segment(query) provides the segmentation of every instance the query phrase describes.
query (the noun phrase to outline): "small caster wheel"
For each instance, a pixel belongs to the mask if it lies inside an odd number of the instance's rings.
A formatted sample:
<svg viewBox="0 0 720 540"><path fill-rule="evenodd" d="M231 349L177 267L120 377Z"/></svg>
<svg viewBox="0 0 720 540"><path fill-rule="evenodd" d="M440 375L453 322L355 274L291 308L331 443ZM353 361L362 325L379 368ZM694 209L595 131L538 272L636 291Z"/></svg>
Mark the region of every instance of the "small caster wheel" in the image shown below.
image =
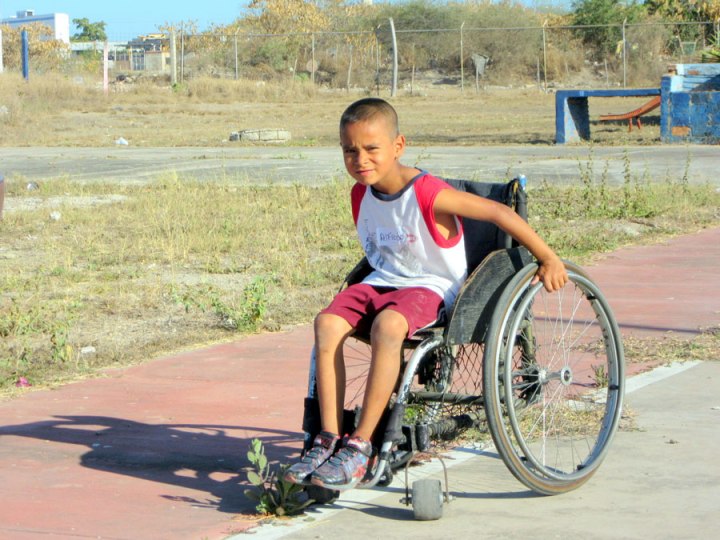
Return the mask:
<svg viewBox="0 0 720 540"><path fill-rule="evenodd" d="M393 472L388 468L386 470L381 477L378 482L377 485L381 487L386 487L390 485L392 483L394 476Z"/></svg>
<svg viewBox="0 0 720 540"><path fill-rule="evenodd" d="M444 497L440 480L432 479L424 479L413 482L412 487L412 504L415 519L423 521L440 519L442 517Z"/></svg>
<svg viewBox="0 0 720 540"><path fill-rule="evenodd" d="M313 485L304 487L309 499L312 499L316 502L313 504L330 504L336 501L339 497L340 491L329 489Z"/></svg>

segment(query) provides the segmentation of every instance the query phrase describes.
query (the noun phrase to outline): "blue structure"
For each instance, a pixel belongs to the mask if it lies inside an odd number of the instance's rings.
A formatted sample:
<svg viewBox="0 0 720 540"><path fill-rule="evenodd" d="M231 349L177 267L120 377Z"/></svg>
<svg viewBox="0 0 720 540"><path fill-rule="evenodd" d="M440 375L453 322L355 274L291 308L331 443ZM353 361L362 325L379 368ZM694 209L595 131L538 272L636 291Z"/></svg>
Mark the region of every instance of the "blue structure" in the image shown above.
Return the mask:
<svg viewBox="0 0 720 540"><path fill-rule="evenodd" d="M655 96L660 95L661 91L657 88L647 88L643 89L613 89L591 90L561 90L556 92L556 143L561 144L590 139L590 127L588 101L588 97L632 97Z"/></svg>
<svg viewBox="0 0 720 540"><path fill-rule="evenodd" d="M683 143L720 144L720 64L714 63L706 64L678 64L673 67L670 73L662 78L661 88L630 89L576 90L561 90L556 93L556 143L578 142L590 139L590 129L588 97L627 97L660 96L661 116L661 140L665 143Z"/></svg>
<svg viewBox="0 0 720 540"><path fill-rule="evenodd" d="M26 30L21 30L21 45L22 67L23 76L26 81L29 80L29 43L28 34Z"/></svg>
<svg viewBox="0 0 720 540"><path fill-rule="evenodd" d="M720 64L677 64L675 70L661 79L661 140L666 143L685 143L720 144Z"/></svg>

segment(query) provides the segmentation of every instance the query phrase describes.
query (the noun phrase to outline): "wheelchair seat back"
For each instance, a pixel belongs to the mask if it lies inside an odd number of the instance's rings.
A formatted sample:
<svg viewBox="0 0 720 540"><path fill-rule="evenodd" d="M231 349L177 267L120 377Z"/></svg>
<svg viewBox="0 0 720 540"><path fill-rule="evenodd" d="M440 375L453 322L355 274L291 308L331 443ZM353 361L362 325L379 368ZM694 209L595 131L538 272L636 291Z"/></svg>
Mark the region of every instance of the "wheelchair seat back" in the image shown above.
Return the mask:
<svg viewBox="0 0 720 540"><path fill-rule="evenodd" d="M483 260L492 252L498 249L507 249L514 246L512 238L492 223L468 219L463 219L463 223L468 275L472 273ZM502 183L490 183L451 179L445 179L446 182L456 189L486 198L506 205L514 209L523 219L527 220L526 193L517 179Z"/></svg>

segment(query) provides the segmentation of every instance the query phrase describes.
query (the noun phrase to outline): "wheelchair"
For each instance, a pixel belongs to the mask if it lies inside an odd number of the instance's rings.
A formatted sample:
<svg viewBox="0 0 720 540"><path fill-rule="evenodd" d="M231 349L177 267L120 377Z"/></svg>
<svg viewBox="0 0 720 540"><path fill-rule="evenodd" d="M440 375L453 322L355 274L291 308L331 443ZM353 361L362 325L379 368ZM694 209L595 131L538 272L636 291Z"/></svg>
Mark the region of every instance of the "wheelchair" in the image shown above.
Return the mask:
<svg viewBox="0 0 720 540"><path fill-rule="evenodd" d="M578 265L565 261L570 280L563 289L549 295L541 283L531 284L538 266L528 251L491 223L463 220L469 274L444 324L420 332L404 343L400 375L395 391L372 441L377 452L359 489L389 484L395 473L419 454L431 452L434 445L460 444L468 429L482 427L489 431L498 454L512 474L525 486L541 495L561 494L581 486L599 469L620 421L624 390L624 353L619 328L606 299L591 278ZM344 432L351 433L358 417L370 359L368 336L349 337L344 349L346 380ZM486 183L446 179L453 187L506 204L527 220L527 195L524 176L505 183ZM443 501L439 480L435 484L420 480L413 484L412 501L416 519L438 519ZM303 419L306 452L321 427L315 385L315 357L313 352ZM334 501L339 492L308 485L308 497L321 504ZM341 288L361 281L371 270L364 258L347 276Z"/></svg>

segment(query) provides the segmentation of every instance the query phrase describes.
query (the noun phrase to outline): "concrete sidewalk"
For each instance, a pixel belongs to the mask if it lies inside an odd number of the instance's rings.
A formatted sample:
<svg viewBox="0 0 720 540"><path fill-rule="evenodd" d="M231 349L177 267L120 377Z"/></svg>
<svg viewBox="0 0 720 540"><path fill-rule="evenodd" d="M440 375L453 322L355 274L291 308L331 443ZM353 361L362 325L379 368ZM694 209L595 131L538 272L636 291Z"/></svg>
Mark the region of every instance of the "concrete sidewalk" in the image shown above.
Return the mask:
<svg viewBox="0 0 720 540"><path fill-rule="evenodd" d="M432 539L444 538L511 539L554 539L558 538L599 539L696 539L717 537L717 516L720 509L720 489L717 461L720 443L720 361L683 364L639 375L627 397L626 409L632 413L634 428L618 431L606 460L593 478L578 490L554 497L539 497L517 482L492 450L463 460L462 451L454 454L461 462L448 468L449 486L454 500L444 506L442 519L434 522L414 522L412 509L400 501L405 494L403 482L397 480L379 496L368 501L360 491L348 492L329 510L309 513L314 522L296 520L290 525L264 525L254 536L264 540L281 537L288 539L377 538L379 529L385 538ZM430 476L445 481L439 471ZM423 472L424 466L414 470L415 476Z"/></svg>
<svg viewBox="0 0 720 540"><path fill-rule="evenodd" d="M253 527L252 504L243 495L247 448L254 437L263 439L269 457L285 463L296 456L301 442L300 422L312 331L307 326L286 333L262 335L159 359L131 368L106 372L106 377L70 384L55 390L31 391L17 399L0 403L0 539L60 538L169 539L218 540ZM717 488L718 422L718 363L703 364L629 396L628 403L637 414L638 431L621 432L595 478L576 492L553 498L537 498L523 489L497 459L476 456L451 470L451 490L462 497L448 506L446 518L435 524L416 524L398 502L401 483L398 479L380 499L361 509L337 513L311 529L291 533L297 535L325 536L347 525L346 536L357 537L364 530L385 531L393 536L434 537L471 532L510 538L540 531L546 536L606 537L611 531L614 537L639 537L656 525L658 538L702 537L697 527L713 525L709 512L720 508ZM720 322L720 229L713 229L652 245L618 250L587 269L609 299L625 336L662 337L669 332L686 338ZM690 532L668 524L674 515Z"/></svg>

